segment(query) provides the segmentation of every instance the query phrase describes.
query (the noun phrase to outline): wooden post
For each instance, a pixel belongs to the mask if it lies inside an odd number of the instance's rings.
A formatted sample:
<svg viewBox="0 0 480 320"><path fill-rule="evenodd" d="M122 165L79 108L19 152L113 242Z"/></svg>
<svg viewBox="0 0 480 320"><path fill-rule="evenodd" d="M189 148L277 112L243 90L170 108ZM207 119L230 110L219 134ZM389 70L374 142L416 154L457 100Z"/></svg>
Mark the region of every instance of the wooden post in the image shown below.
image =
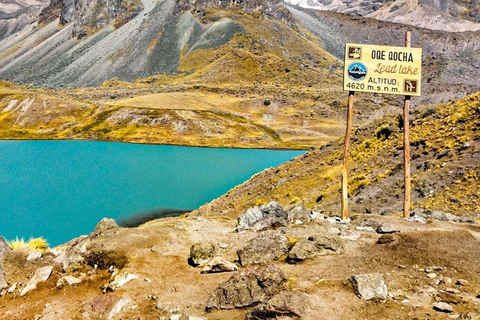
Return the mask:
<svg viewBox="0 0 480 320"><path fill-rule="evenodd" d="M349 91L348 104L347 120L344 147L344 157L341 182L342 186L342 220L348 220L348 176L349 158L350 140L352 125L353 111L354 95L354 91Z"/></svg>
<svg viewBox="0 0 480 320"><path fill-rule="evenodd" d="M403 133L404 155L404 212L404 218L408 218L410 215L411 188L410 179L410 150L409 127L409 120L410 96L405 96L404 106L403 123ZM407 30L405 37L405 47L409 48L411 45L411 32Z"/></svg>

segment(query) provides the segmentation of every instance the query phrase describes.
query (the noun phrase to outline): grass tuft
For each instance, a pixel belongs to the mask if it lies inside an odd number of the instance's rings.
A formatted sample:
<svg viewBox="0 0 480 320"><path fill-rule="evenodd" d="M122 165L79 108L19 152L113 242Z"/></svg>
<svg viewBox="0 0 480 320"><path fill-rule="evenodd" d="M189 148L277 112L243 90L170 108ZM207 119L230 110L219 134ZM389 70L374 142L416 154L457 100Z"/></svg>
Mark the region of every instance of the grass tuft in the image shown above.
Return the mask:
<svg viewBox="0 0 480 320"><path fill-rule="evenodd" d="M18 236L15 240L7 241L8 246L13 250L21 249L26 248L33 250L42 251L46 251L49 247L49 245L46 239L41 237L35 238L31 238L27 241L24 240L24 238L20 238L19 240Z"/></svg>

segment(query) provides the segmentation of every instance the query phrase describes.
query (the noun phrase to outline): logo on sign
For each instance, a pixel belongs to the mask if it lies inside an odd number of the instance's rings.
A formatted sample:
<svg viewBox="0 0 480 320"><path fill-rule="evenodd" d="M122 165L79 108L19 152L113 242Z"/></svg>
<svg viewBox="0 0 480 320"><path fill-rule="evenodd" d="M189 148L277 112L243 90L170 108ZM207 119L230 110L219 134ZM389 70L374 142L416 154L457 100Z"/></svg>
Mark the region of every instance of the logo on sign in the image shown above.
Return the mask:
<svg viewBox="0 0 480 320"><path fill-rule="evenodd" d="M405 80L404 83L404 91L410 93L417 93L418 87L418 81L416 80Z"/></svg>
<svg viewBox="0 0 480 320"><path fill-rule="evenodd" d="M366 76L367 72L367 68L361 63L354 63L350 65L348 69L348 75L350 79L357 81L363 80Z"/></svg>
<svg viewBox="0 0 480 320"><path fill-rule="evenodd" d="M348 59L356 60L360 60L361 58L362 49L359 47L348 47Z"/></svg>

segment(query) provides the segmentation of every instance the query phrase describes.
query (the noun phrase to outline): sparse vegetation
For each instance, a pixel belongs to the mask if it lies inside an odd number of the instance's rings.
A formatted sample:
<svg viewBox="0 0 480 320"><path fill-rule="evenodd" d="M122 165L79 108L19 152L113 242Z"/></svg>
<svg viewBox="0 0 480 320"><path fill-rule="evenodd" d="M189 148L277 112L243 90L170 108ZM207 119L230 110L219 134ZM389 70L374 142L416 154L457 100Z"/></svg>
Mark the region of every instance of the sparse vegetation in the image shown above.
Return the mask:
<svg viewBox="0 0 480 320"><path fill-rule="evenodd" d="M35 238L31 238L27 241L23 238L19 238L17 237L16 239L9 241L7 239L7 245L13 250L15 250L27 248L33 250L42 251L46 251L49 247L47 240L41 237Z"/></svg>

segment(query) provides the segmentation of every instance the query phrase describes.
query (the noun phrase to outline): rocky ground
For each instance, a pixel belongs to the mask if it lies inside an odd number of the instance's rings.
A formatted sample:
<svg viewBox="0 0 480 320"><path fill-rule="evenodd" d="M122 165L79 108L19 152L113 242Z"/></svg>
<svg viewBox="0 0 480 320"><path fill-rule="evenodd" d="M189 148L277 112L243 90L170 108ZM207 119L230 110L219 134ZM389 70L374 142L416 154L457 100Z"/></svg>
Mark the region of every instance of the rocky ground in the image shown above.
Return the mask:
<svg viewBox="0 0 480 320"><path fill-rule="evenodd" d="M449 216L438 216L417 212L409 219L371 215L354 216L348 223L299 207L283 208L274 201L266 205L251 208L234 219L222 217L183 217L155 220L136 228L119 228L113 220L102 220L91 234L73 240L66 244L47 251L10 250L2 242L1 251L3 269L0 279L0 319L299 319L478 319L480 315L479 242L480 228L471 221L451 222Z"/></svg>

